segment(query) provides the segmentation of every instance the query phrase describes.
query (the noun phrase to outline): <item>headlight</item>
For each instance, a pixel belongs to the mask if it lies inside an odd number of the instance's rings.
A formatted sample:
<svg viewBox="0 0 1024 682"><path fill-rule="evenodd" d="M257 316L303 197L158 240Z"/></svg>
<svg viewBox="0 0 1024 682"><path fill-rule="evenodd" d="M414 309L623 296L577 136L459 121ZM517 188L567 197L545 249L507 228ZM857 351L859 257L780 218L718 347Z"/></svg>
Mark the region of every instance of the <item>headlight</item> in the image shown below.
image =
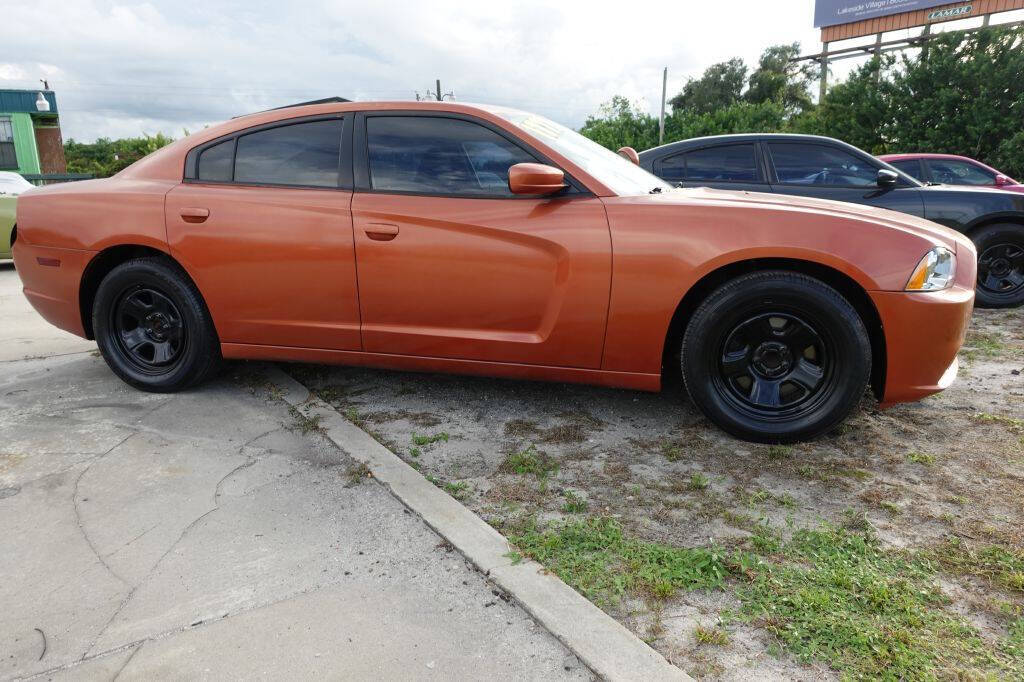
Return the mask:
<svg viewBox="0 0 1024 682"><path fill-rule="evenodd" d="M948 288L953 285L956 269L956 258L954 253L947 248L939 246L934 248L923 257L915 269L906 286L906 291L936 291Z"/></svg>

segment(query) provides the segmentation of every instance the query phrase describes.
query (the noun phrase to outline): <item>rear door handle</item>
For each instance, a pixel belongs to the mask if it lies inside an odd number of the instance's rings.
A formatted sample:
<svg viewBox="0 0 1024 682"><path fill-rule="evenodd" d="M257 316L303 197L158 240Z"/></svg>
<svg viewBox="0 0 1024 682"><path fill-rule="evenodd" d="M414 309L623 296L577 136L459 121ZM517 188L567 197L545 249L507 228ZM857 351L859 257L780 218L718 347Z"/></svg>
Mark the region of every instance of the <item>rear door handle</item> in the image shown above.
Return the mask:
<svg viewBox="0 0 1024 682"><path fill-rule="evenodd" d="M394 239L399 233L399 226L395 224L385 223L369 223L364 228L364 232L371 240L380 241L389 241Z"/></svg>
<svg viewBox="0 0 1024 682"><path fill-rule="evenodd" d="M192 223L203 223L209 216L209 209L196 207L185 207L180 209L180 216L185 222Z"/></svg>

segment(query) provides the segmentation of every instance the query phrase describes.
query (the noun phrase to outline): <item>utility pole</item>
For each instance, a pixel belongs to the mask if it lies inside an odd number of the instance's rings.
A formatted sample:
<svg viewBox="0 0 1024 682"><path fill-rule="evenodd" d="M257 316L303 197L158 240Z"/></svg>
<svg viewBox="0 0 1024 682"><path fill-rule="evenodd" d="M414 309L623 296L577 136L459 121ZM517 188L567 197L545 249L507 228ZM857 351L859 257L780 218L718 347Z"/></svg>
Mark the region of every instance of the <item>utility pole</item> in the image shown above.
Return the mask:
<svg viewBox="0 0 1024 682"><path fill-rule="evenodd" d="M659 145L663 144L664 137L665 119L666 94L667 84L667 65L663 71L663 82L660 113L659 122Z"/></svg>
<svg viewBox="0 0 1024 682"><path fill-rule="evenodd" d="M440 78L435 81L435 88L428 87L422 96L417 90L415 93L416 101L444 101L445 98L450 98L453 102L455 99L455 94L453 90L442 94Z"/></svg>
<svg viewBox="0 0 1024 682"><path fill-rule="evenodd" d="M829 42L824 42L823 44L820 62L821 67L819 89L819 96L818 105L822 104L826 96L828 75L828 63L829 65L828 54Z"/></svg>

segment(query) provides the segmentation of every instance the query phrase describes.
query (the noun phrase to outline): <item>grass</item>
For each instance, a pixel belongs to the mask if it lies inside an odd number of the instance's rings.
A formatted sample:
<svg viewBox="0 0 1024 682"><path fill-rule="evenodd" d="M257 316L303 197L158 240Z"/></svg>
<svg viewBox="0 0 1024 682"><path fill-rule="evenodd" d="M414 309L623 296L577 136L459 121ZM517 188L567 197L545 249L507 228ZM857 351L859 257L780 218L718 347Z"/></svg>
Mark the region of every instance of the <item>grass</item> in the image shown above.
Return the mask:
<svg viewBox="0 0 1024 682"><path fill-rule="evenodd" d="M688 590L721 586L728 572L724 558L719 550L703 548L679 548L627 538L616 519L592 517L555 523L543 528L538 526L535 519L529 519L508 538L522 555L537 560L581 593L599 605L614 606L625 596L667 599L681 589Z"/></svg>
<svg viewBox="0 0 1024 682"><path fill-rule="evenodd" d="M462 500L469 496L469 484L463 481L457 482L446 482L440 487L457 500Z"/></svg>
<svg viewBox="0 0 1024 682"><path fill-rule="evenodd" d="M943 608L949 602L936 586L937 564L922 554L883 549L871 532L861 533L827 525L815 530L798 530L790 541L777 547L774 556L759 564L750 583L739 590L742 617L763 626L801 661L825 661L848 679L925 679L936 678L983 679L987 677L1024 675L1024 647L1017 653L1011 638L994 646L986 644L972 627Z"/></svg>
<svg viewBox="0 0 1024 682"><path fill-rule="evenodd" d="M587 511L588 507L587 500L570 490L564 492L565 501L562 507L562 511L565 513L582 513Z"/></svg>
<svg viewBox="0 0 1024 682"><path fill-rule="evenodd" d="M679 548L628 537L615 519L594 517L554 522L542 527L531 517L508 535L521 556L532 557L600 606L615 608L627 597L662 603L682 590L734 588L742 606L731 617L762 627L777 639L779 646L804 662L823 662L833 667L843 679L995 679L1024 677L1024 617L1011 607L1007 614L1007 636L987 641L964 619L946 608L951 602L936 585L943 569L985 577L1011 590L1024 590L1024 556L1002 548L988 547L969 552L961 546L941 548L932 553L883 548L869 525L858 522L858 514L850 514L849 527L826 525L813 529L798 529L788 541L766 523L758 523L744 546L730 553L714 548ZM718 627L697 629L695 636L700 644L721 646L728 643L728 634Z"/></svg>
<svg viewBox="0 0 1024 682"><path fill-rule="evenodd" d="M997 545L986 545L973 549L957 537L942 543L930 554L944 569L956 575L975 577L1007 590L1024 595L1024 550L1016 550Z"/></svg>
<svg viewBox="0 0 1024 682"><path fill-rule="evenodd" d="M423 446L433 444L439 442L449 442L449 434L446 432L440 432L432 435L419 435L414 433L412 436L412 441L415 446Z"/></svg>
<svg viewBox="0 0 1024 682"><path fill-rule="evenodd" d="M1020 432L1024 431L1024 419L1016 418L1003 415L998 415L986 413L980 413L974 416L976 421L983 423L994 423L1003 425L1016 432Z"/></svg>
<svg viewBox="0 0 1024 682"><path fill-rule="evenodd" d="M311 416L305 414L294 407L289 406L289 411L295 422L295 427L304 435L314 432L320 432L324 429L321 425L322 415L318 414Z"/></svg>
<svg viewBox="0 0 1024 682"><path fill-rule="evenodd" d="M979 358L992 358L1000 356L1007 348L1001 334L994 332L982 332L974 330L969 330L965 338L961 354L968 363L972 362Z"/></svg>
<svg viewBox="0 0 1024 682"><path fill-rule="evenodd" d="M559 469L556 461L545 453L538 451L533 444L525 449L508 455L500 468L504 471L524 475L531 474L539 479L544 480Z"/></svg>
<svg viewBox="0 0 1024 682"><path fill-rule="evenodd" d="M934 455L915 451L908 453L907 457L912 462L926 466L930 466L934 464L936 460Z"/></svg>
<svg viewBox="0 0 1024 682"><path fill-rule="evenodd" d="M724 646L728 644L729 640L728 634L722 629L717 627L708 628L703 626L698 626L695 630L695 638L698 643L704 645Z"/></svg>
<svg viewBox="0 0 1024 682"><path fill-rule="evenodd" d="M702 491L707 489L710 484L710 479L702 473L697 472L692 474L688 483L688 489L695 491Z"/></svg>

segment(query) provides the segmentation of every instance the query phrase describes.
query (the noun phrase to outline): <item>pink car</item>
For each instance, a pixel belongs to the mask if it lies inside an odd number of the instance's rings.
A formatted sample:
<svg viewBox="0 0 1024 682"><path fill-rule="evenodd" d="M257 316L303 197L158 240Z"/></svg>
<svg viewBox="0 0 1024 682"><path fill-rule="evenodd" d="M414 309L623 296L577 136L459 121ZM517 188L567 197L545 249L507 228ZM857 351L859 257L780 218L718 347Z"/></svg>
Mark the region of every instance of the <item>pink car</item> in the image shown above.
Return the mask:
<svg viewBox="0 0 1024 682"><path fill-rule="evenodd" d="M1024 193L1024 185L995 169L971 158L948 154L913 153L884 155L877 157L922 182L932 182L942 184L959 185L990 186L1005 190Z"/></svg>

